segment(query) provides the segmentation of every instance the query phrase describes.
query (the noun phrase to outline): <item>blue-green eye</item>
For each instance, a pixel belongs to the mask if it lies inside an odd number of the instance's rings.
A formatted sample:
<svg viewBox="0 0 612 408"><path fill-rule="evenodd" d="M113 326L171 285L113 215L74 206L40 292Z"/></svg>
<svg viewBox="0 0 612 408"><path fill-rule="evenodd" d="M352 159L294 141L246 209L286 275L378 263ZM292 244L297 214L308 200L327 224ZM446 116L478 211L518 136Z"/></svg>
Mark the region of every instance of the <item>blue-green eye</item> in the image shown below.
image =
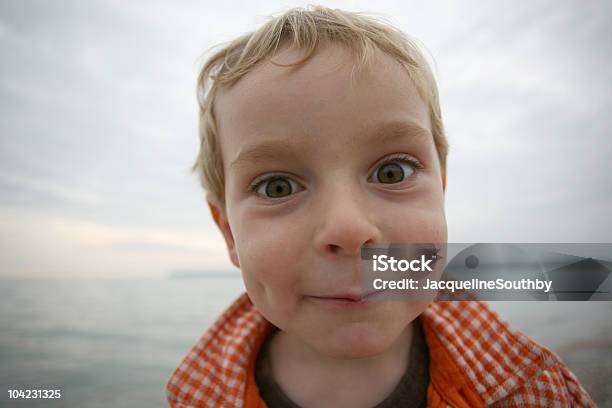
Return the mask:
<svg viewBox="0 0 612 408"><path fill-rule="evenodd" d="M418 168L423 168L416 160L409 157L399 156L401 157L391 157L377 167L370 178L372 182L384 184L394 184L402 182L414 174Z"/></svg>
<svg viewBox="0 0 612 408"><path fill-rule="evenodd" d="M284 176L273 176L259 182L255 187L254 190L260 195L267 198L283 198L295 193L300 189L298 184L294 181Z"/></svg>

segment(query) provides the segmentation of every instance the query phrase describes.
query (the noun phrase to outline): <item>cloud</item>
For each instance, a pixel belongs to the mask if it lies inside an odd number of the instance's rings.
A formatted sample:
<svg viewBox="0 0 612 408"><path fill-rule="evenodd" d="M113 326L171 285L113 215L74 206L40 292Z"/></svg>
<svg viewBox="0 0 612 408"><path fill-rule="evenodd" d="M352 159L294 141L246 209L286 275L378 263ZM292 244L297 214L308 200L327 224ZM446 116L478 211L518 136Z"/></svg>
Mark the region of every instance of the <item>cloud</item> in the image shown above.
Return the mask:
<svg viewBox="0 0 612 408"><path fill-rule="evenodd" d="M237 8L231 3L184 2L180 5L163 1L139 2L102 1L49 3L8 1L0 5L0 51L5 57L0 68L0 206L12 217L4 216L0 230L0 273L37 276L123 274L148 276L183 268L230 268L219 233L209 218L202 193L189 169L197 150L197 115L194 89L199 57L209 47L257 27L268 15L304 2L250 2ZM606 213L612 200L609 158L612 151L607 107L611 105L612 60L609 49L611 5L598 2L578 5L570 1L537 1L522 5L498 2L375 3L347 2L323 2L337 8L377 12L422 41L435 59L445 123L451 145L447 197L450 239L456 241L569 240L611 241L612 226Z"/></svg>
<svg viewBox="0 0 612 408"><path fill-rule="evenodd" d="M180 231L155 227L129 227L118 225L108 225L84 221L73 221L65 218L45 215L37 211L1 207L0 226L0 262L5 276L16 278L47 277L86 277L109 278L144 277L159 278L176 269L196 269L205 264L210 268L227 269L227 254L221 237L205 233Z"/></svg>

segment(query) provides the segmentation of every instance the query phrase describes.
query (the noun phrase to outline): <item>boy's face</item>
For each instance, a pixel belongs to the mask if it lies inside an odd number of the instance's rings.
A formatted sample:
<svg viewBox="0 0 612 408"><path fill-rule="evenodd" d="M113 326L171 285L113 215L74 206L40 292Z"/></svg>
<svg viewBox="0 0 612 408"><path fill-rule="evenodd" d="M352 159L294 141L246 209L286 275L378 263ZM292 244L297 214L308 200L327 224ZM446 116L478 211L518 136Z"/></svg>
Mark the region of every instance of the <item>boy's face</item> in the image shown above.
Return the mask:
<svg viewBox="0 0 612 408"><path fill-rule="evenodd" d="M338 358L355 358L376 354L390 347L407 325L425 309L427 301L388 301L358 302L347 298L361 295L360 248L364 243L441 243L447 240L441 170L431 131L428 110L406 72L394 59L381 53L372 69L363 69L350 78L355 59L344 48L332 45L321 49L306 63L296 70L262 63L231 88L220 93L215 105L224 164L226 208L210 201L214 216L224 235L233 263L241 269L249 297L269 321L321 353ZM301 56L301 52L283 50L274 60L281 63L291 63Z"/></svg>

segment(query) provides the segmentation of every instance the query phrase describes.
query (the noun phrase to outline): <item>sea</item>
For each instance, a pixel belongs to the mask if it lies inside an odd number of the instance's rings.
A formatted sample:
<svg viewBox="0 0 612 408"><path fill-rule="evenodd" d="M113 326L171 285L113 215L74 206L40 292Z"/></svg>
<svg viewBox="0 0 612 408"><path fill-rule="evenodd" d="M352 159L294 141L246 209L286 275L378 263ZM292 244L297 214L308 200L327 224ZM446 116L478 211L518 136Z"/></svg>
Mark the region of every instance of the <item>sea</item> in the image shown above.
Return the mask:
<svg viewBox="0 0 612 408"><path fill-rule="evenodd" d="M0 406L19 407L166 407L165 384L172 371L213 321L230 303L244 291L242 280L237 276L225 277L214 276L194 278L91 280L0 280ZM489 302L511 325L558 354L579 378L599 406L612 406L612 302ZM16 400L9 398L9 390L24 390L29 389L61 390L61 399Z"/></svg>

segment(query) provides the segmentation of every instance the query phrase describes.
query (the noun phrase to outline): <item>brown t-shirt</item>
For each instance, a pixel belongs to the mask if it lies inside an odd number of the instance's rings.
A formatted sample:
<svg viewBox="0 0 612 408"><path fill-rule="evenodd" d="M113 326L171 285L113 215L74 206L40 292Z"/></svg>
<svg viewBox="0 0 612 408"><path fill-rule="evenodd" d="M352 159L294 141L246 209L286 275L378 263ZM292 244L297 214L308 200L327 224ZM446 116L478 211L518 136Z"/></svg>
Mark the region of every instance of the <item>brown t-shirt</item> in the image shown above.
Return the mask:
<svg viewBox="0 0 612 408"><path fill-rule="evenodd" d="M390 408L406 406L415 407L426 407L427 388L429 381L429 355L425 338L419 318L414 323L414 331L409 356L409 364L399 383L392 393L384 400L373 408ZM272 336L268 336L261 348L256 360L255 378L261 397L270 408L301 408L288 398L273 378L269 358L269 341Z"/></svg>

